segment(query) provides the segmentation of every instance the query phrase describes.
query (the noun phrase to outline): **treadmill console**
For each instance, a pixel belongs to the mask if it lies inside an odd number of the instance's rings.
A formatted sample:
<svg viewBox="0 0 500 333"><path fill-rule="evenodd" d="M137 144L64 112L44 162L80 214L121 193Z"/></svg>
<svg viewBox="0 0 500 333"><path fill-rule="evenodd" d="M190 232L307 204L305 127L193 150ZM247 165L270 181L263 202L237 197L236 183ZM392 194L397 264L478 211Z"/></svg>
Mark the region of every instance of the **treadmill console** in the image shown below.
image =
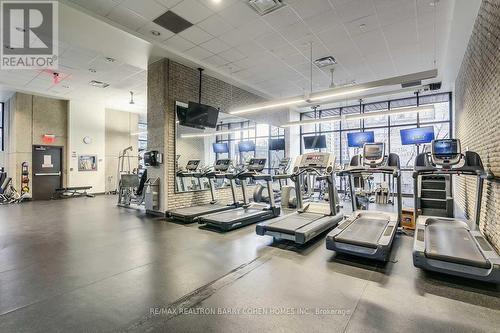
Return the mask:
<svg viewBox="0 0 500 333"><path fill-rule="evenodd" d="M250 160L246 170L251 171L253 171L260 172L264 170L267 159L263 158L259 159L260 158L253 158L251 159Z"/></svg>
<svg viewBox="0 0 500 333"><path fill-rule="evenodd" d="M200 161L201 160L189 160L186 166L186 170L190 171L194 171L198 168Z"/></svg>
<svg viewBox="0 0 500 333"><path fill-rule="evenodd" d="M365 143L363 146L363 164L371 167L375 167L380 165L384 162L385 154L385 143Z"/></svg>
<svg viewBox="0 0 500 333"><path fill-rule="evenodd" d="M461 147L459 139L440 139L438 140L433 140L431 144L431 159L433 164L442 166L444 168L448 168L454 165L459 163L461 158Z"/></svg>
<svg viewBox="0 0 500 333"><path fill-rule="evenodd" d="M326 169L327 174L328 173L332 172L334 167L335 159L334 155L330 153L319 153L316 152L312 153L306 153L298 157L296 163L294 167L294 172L298 172L300 169L309 168Z"/></svg>
<svg viewBox="0 0 500 333"><path fill-rule="evenodd" d="M215 171L220 171L224 172L228 170L231 164L231 160L229 159L217 159L214 168Z"/></svg>

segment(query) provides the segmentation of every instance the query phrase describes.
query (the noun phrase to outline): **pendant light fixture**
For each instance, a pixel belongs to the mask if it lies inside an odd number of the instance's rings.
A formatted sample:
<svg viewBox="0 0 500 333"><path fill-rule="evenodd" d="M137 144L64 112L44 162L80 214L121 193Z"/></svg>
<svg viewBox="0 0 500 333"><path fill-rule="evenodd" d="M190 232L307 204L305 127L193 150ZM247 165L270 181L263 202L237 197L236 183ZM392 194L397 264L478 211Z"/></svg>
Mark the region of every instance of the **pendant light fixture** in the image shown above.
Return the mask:
<svg viewBox="0 0 500 333"><path fill-rule="evenodd" d="M133 91L130 91L130 100L129 104L132 105L134 105L135 104L134 99L134 95Z"/></svg>

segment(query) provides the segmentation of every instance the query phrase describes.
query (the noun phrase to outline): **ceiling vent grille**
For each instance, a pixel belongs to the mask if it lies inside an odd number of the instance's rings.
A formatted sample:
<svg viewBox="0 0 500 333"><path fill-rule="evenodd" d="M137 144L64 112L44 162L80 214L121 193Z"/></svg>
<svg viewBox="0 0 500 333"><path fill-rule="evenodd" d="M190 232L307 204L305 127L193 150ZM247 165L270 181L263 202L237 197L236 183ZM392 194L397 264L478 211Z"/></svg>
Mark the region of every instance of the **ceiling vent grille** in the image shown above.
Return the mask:
<svg viewBox="0 0 500 333"><path fill-rule="evenodd" d="M168 11L156 18L153 22L166 29L176 34L180 33L193 25L193 24L180 16L171 11Z"/></svg>
<svg viewBox="0 0 500 333"><path fill-rule="evenodd" d="M262 16L266 15L285 6L285 4L280 0L248 0L247 3L249 6L261 16Z"/></svg>
<svg viewBox="0 0 500 333"><path fill-rule="evenodd" d="M328 56L314 60L314 64L318 67L321 68L329 66L331 66L337 63L334 57L332 56Z"/></svg>
<svg viewBox="0 0 500 333"><path fill-rule="evenodd" d="M104 82L93 80L89 82L89 84L94 87L101 88L105 88L109 86L109 84Z"/></svg>

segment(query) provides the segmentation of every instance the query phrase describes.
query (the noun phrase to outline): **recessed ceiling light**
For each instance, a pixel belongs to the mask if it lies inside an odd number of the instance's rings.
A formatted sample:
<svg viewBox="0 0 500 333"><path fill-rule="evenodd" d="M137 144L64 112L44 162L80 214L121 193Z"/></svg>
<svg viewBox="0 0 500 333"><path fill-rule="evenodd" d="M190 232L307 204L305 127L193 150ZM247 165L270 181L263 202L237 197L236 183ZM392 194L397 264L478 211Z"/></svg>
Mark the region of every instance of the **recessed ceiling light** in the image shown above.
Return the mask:
<svg viewBox="0 0 500 333"><path fill-rule="evenodd" d="M366 27L366 24L360 24L359 27L361 31L365 31Z"/></svg>
<svg viewBox="0 0 500 333"><path fill-rule="evenodd" d="M151 30L151 33L152 35L157 37L161 35L161 33L160 32L155 30Z"/></svg>
<svg viewBox="0 0 500 333"><path fill-rule="evenodd" d="M116 61L114 58L110 57L106 57L104 58L106 62L113 63Z"/></svg>
<svg viewBox="0 0 500 333"><path fill-rule="evenodd" d="M430 4L428 5L433 6L437 6L439 2L439 0L434 0L428 3Z"/></svg>
<svg viewBox="0 0 500 333"><path fill-rule="evenodd" d="M89 68L89 72L94 73L98 72L95 70L97 69L92 68Z"/></svg>

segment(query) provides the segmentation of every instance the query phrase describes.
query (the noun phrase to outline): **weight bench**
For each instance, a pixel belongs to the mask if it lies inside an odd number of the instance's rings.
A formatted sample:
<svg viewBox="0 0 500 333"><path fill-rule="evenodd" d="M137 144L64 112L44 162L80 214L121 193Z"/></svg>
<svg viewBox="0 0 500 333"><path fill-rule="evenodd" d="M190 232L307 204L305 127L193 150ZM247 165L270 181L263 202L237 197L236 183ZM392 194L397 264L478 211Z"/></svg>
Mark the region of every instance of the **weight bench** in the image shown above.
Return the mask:
<svg viewBox="0 0 500 333"><path fill-rule="evenodd" d="M92 188L92 186L82 186L80 187L67 187L59 188L55 189L55 191L52 197L52 199L56 200L59 199L63 199L77 197L81 197L83 196L92 198L95 196L92 194L90 194L86 192Z"/></svg>

